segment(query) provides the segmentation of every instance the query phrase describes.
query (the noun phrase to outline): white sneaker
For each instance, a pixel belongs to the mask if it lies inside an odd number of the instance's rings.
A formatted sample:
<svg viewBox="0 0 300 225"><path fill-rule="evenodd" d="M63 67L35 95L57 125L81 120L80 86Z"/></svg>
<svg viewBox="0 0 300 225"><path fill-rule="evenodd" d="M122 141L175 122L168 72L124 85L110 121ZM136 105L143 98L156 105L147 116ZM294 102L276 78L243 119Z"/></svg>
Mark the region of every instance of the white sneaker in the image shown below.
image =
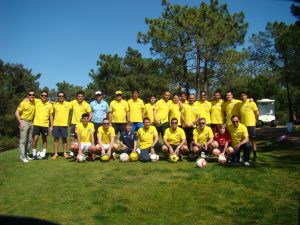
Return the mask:
<svg viewBox="0 0 300 225"><path fill-rule="evenodd" d="M26 156L26 159L30 161L31 160L32 160L34 159L30 157L28 153Z"/></svg>
<svg viewBox="0 0 300 225"><path fill-rule="evenodd" d="M244 166L250 166L250 163L248 162L244 162Z"/></svg>
<svg viewBox="0 0 300 225"><path fill-rule="evenodd" d="M74 157L74 153L71 151L70 150L69 155L72 157Z"/></svg>
<svg viewBox="0 0 300 225"><path fill-rule="evenodd" d="M206 154L205 156L205 152L201 152L201 158L205 158Z"/></svg>
<svg viewBox="0 0 300 225"><path fill-rule="evenodd" d="M20 161L24 163L28 163L29 161L25 158L20 158Z"/></svg>

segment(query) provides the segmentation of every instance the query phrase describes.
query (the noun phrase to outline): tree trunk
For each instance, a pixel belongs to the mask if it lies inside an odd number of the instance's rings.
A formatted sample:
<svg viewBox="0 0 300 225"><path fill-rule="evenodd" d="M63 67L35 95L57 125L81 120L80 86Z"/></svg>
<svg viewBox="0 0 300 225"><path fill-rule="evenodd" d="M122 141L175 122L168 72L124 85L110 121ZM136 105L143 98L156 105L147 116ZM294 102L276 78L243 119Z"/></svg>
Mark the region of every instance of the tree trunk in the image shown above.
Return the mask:
<svg viewBox="0 0 300 225"><path fill-rule="evenodd" d="M203 76L203 89L206 93L208 90L207 78L208 76L208 70L207 66L208 68L208 63L205 57L204 61L204 65Z"/></svg>
<svg viewBox="0 0 300 225"><path fill-rule="evenodd" d="M197 45L196 61L196 94L197 98L199 97L200 89L200 47L198 43Z"/></svg>

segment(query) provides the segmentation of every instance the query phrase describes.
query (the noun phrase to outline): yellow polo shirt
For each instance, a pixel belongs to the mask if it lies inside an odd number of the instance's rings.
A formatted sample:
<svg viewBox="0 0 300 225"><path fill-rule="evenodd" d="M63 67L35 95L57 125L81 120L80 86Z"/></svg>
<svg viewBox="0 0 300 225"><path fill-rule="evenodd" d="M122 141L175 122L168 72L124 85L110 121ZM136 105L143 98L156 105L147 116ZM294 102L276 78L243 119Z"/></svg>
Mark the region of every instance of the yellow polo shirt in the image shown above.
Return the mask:
<svg viewBox="0 0 300 225"><path fill-rule="evenodd" d="M137 135L140 141L140 149L145 149L151 147L154 141L156 135L157 137L158 135L156 128L154 126L150 126L148 130L147 130L143 127L138 130Z"/></svg>
<svg viewBox="0 0 300 225"><path fill-rule="evenodd" d="M36 104L35 111L35 115L33 123L33 125L38 126L45 127L49 127L49 118L50 114L53 114L53 105L49 102L48 101L44 103L39 99L35 99Z"/></svg>
<svg viewBox="0 0 300 225"><path fill-rule="evenodd" d="M126 101L122 99L120 102L113 100L110 104L110 111L112 114L112 122L115 123L125 123L126 121L126 111L130 110L129 109L127 101Z"/></svg>
<svg viewBox="0 0 300 225"><path fill-rule="evenodd" d="M75 131L78 137L79 135L80 137L81 143L91 143L91 137L93 134L95 130L94 131L94 127L93 123L88 122L87 126L85 126L81 123L80 123L76 125L76 129Z"/></svg>
<svg viewBox="0 0 300 225"><path fill-rule="evenodd" d="M228 127L228 130L231 136L232 142L232 146L234 147L239 143L245 138L249 136L247 128L243 124L239 123L238 127L236 129L231 123Z"/></svg>
<svg viewBox="0 0 300 225"><path fill-rule="evenodd" d="M86 113L90 113L91 112L91 108L89 104L85 101L84 100L81 104L75 99L76 100L72 100L71 103L73 111L72 115L72 119L71 123L74 124L79 124L81 122L81 118L82 114Z"/></svg>
<svg viewBox="0 0 300 225"><path fill-rule="evenodd" d="M183 129L179 127L177 127L175 131L170 127L171 128L167 128L164 134L164 137L163 137L169 144L174 145L179 145L183 139L186 139L186 137L185 133Z"/></svg>
<svg viewBox="0 0 300 225"><path fill-rule="evenodd" d="M198 127L197 128L193 130L193 140L198 142L199 144L204 145L208 141L214 137L213 133L211 128L207 126L205 126L203 130L199 130L201 129Z"/></svg>
<svg viewBox="0 0 300 225"><path fill-rule="evenodd" d="M255 112L259 110L258 109L257 106L255 102L251 102L248 100L245 102L240 102L239 105L239 110L241 118L241 123L246 126L256 126L256 121Z"/></svg>
<svg viewBox="0 0 300 225"><path fill-rule="evenodd" d="M184 104L183 107L182 111L183 117L188 124L189 124L195 121L195 120L197 116L198 114L199 116L199 109L198 105L194 103L193 105L189 104ZM183 124L183 127L185 127L185 124Z"/></svg>
<svg viewBox="0 0 300 225"><path fill-rule="evenodd" d="M224 103L222 99L217 100L219 101L212 101L211 104L212 104L211 109L211 123L214 124L223 124L224 122L224 114L222 112L222 107L223 103Z"/></svg>
<svg viewBox="0 0 300 225"><path fill-rule="evenodd" d="M142 109L146 108L145 107L143 100L142 101L139 97L135 102L133 99L128 100L129 111L130 119L131 122L141 122L143 121L142 114Z"/></svg>
<svg viewBox="0 0 300 225"><path fill-rule="evenodd" d="M27 98L20 103L20 104L17 109L20 113L20 118L21 120L32 121L34 117L35 113L35 100L34 102L30 102Z"/></svg>
<svg viewBox="0 0 300 225"><path fill-rule="evenodd" d="M168 117L169 115L169 109L170 101L166 102L164 99L160 99L160 100L156 102L156 116L159 121L160 119L161 124L165 123L169 121Z"/></svg>
<svg viewBox="0 0 300 225"><path fill-rule="evenodd" d="M181 112L180 105L178 103L176 104L172 102L170 105L169 118L169 122L171 125L171 120L172 118L176 118L178 121L178 126L181 126Z"/></svg>
<svg viewBox="0 0 300 225"><path fill-rule="evenodd" d="M235 115L239 115L239 110L238 103L242 101L239 100L233 99L229 102L227 100L223 106L223 111L226 115L226 124L231 124L231 116Z"/></svg>
<svg viewBox="0 0 300 225"><path fill-rule="evenodd" d="M205 101L201 102L203 101L197 101L197 102L199 109L199 114L201 118L205 118L206 120L206 124L211 124L211 114L210 116L211 110L211 102L210 102L206 100Z"/></svg>
<svg viewBox="0 0 300 225"><path fill-rule="evenodd" d="M72 108L72 106L70 102L64 101L62 103L58 102L56 102L53 104L54 114L54 120L53 125L56 126L68 126L69 120L69 113Z"/></svg>
<svg viewBox="0 0 300 225"><path fill-rule="evenodd" d="M154 121L154 111L156 107L154 103L154 105L149 104L151 103L146 103L148 104L145 104L145 116L149 118L151 123L155 122Z"/></svg>
<svg viewBox="0 0 300 225"><path fill-rule="evenodd" d="M116 137L115 132L114 128L110 126L106 131L103 127L102 125L101 127L99 127L97 136L99 137L97 138L101 138L102 145L103 144L110 144L113 137L114 139L115 135Z"/></svg>

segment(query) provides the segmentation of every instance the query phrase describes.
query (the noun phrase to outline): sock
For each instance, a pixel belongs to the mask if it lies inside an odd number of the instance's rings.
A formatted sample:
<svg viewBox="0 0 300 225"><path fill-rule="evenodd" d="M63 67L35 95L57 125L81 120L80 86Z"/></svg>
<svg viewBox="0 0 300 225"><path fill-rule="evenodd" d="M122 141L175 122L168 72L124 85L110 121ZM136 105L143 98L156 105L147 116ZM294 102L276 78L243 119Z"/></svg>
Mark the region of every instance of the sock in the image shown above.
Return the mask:
<svg viewBox="0 0 300 225"><path fill-rule="evenodd" d="M35 156L36 156L36 149L32 149L32 155Z"/></svg>
<svg viewBox="0 0 300 225"><path fill-rule="evenodd" d="M256 151L253 151L253 154L256 158Z"/></svg>
<svg viewBox="0 0 300 225"><path fill-rule="evenodd" d="M44 149L43 150L46 154L46 149Z"/></svg>

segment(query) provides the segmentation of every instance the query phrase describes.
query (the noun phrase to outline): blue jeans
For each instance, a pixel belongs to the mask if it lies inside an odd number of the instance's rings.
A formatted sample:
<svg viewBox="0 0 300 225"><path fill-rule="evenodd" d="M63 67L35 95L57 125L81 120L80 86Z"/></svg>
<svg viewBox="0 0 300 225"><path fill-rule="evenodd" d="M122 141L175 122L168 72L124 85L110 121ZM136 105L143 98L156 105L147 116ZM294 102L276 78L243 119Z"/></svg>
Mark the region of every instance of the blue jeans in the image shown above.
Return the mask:
<svg viewBox="0 0 300 225"><path fill-rule="evenodd" d="M151 148L147 148L145 149L141 149L140 161L145 162L151 161L150 160L150 155L149 157L150 149ZM156 153L157 155L159 151L160 152L162 147L161 143L157 142L155 146L154 145L154 149Z"/></svg>
<svg viewBox="0 0 300 225"><path fill-rule="evenodd" d="M131 131L137 131L139 129L143 127L143 123L141 122L132 122L132 126Z"/></svg>
<svg viewBox="0 0 300 225"><path fill-rule="evenodd" d="M232 158L233 162L239 162L240 157L240 153L242 149L243 151L243 161L245 162L249 162L250 157L251 147L249 142L246 143L240 146L240 148L234 151L232 155Z"/></svg>

